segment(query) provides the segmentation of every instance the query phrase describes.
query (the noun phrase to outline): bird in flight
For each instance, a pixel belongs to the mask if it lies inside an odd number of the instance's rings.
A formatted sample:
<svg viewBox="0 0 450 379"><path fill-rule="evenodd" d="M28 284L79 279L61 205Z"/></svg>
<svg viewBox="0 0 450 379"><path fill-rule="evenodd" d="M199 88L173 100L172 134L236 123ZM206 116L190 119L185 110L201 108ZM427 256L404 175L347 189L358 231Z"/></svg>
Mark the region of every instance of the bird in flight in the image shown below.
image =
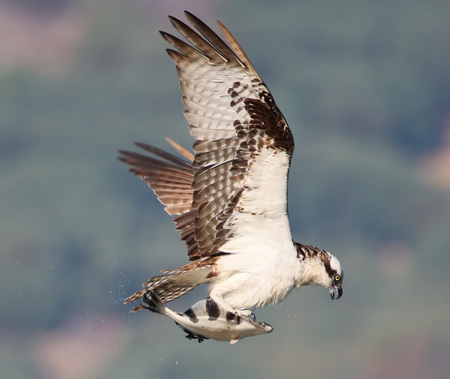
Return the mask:
<svg viewBox="0 0 450 379"><path fill-rule="evenodd" d="M225 310L244 316L250 315L252 308L281 301L295 288L310 285L319 285L327 288L333 300L339 299L342 294L343 271L337 258L325 250L292 241L287 209L287 181L294 145L292 133L266 85L259 76L246 54L228 30L218 21L228 45L199 18L188 12L184 12L192 27L176 18L169 17L174 27L185 40L161 31L162 37L174 48L166 50L177 67L190 134L195 141L192 153L172 141L168 140L184 159L149 145L141 143L135 144L152 155L121 151L120 160L131 166L130 170L145 181L154 192L169 214L176 216L173 221L186 244L189 263L177 269L163 271L143 284L143 288L126 299L126 303L142 299L146 294L155 295L164 303L174 300L201 284L209 284L209 298ZM134 312L143 308L142 304L135 307Z"/></svg>

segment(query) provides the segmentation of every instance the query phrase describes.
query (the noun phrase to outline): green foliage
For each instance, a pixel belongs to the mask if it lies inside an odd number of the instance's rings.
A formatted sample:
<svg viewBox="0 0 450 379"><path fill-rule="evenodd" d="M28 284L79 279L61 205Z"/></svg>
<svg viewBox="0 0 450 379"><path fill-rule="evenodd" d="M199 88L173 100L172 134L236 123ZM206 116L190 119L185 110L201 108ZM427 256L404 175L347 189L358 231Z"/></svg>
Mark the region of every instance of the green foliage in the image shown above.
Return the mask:
<svg viewBox="0 0 450 379"><path fill-rule="evenodd" d="M115 159L118 149L132 149L134 140L166 147L163 138L168 136L189 147L190 143L175 70L166 54L157 29L169 30L169 23L159 17L171 10L149 2L102 1L81 3L85 33L74 62L65 75L43 76L33 71L14 70L0 75L0 212L0 244L3 262L0 267L1 329L9 332L0 344L0 351L12 349L3 365L6 377L44 377L40 339L53 333L66 333L71 342L88 330L93 339L109 317L115 342L99 346L97 353L115 352L116 356L89 377L122 378L132 372L135 377L251 377L291 377L303 373L305 377L375 377L381 366L389 370L390 355L411 371L386 371L385 377L431 378L445 371L446 360L438 352L449 348L448 293L450 194L433 188L418 175L417 162L440 145L450 94L450 65L448 5L441 1L336 1L228 2L214 17L222 20L236 36L272 90L293 131L297 143L290 175L289 205L294 239L334 251L345 267L345 297L331 305L324 289L307 289L291 295L282 305L257 311L258 319L270 322L276 329L271 335L245 340L235 346L207 341L200 345L182 339L183 333L168 320L147 314L128 315L122 300L160 270L185 264L185 247L152 192ZM173 305L182 311L198 299L191 297ZM422 346L423 350L412 350L409 346Z"/></svg>

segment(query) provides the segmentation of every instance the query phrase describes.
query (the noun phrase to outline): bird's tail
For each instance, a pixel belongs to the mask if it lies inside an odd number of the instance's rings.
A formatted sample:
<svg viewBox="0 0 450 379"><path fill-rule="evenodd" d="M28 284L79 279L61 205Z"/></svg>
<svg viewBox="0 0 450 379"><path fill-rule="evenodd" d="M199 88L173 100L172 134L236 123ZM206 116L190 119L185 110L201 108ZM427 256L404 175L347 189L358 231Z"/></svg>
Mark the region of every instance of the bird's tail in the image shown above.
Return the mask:
<svg viewBox="0 0 450 379"><path fill-rule="evenodd" d="M134 294L125 299L125 304L144 298L144 302L147 294L152 293L163 303L169 302L185 294L193 289L200 284L209 282L213 268L211 265L193 267L188 265L176 270L167 270L163 271L163 275L153 277L143 284L143 289L134 293ZM146 307L142 304L135 307L132 311L133 313Z"/></svg>

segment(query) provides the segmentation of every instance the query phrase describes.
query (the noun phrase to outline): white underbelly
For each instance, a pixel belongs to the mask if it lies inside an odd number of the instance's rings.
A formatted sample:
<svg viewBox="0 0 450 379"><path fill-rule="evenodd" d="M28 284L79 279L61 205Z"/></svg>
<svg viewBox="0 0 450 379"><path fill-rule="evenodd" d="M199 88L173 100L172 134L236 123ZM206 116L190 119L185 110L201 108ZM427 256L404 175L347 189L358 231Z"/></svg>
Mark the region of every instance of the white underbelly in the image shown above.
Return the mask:
<svg viewBox="0 0 450 379"><path fill-rule="evenodd" d="M218 264L224 269L218 276L216 280L210 285L210 295L214 298L218 297L222 299L226 306L236 310L242 310L278 302L284 299L290 292L294 286L294 281L295 275L294 268L296 262L280 262L274 263L257 261L248 264L246 269L236 269L240 263L245 264L243 261L247 257L237 254L232 254L229 256L224 256ZM235 268L235 270L228 270L228 268Z"/></svg>

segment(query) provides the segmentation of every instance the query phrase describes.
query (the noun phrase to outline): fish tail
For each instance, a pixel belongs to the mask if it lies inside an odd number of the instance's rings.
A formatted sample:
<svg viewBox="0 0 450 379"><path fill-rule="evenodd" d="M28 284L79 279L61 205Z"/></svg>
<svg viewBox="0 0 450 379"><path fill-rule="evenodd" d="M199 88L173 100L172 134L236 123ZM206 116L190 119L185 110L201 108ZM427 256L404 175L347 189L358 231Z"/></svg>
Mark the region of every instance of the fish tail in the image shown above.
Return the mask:
<svg viewBox="0 0 450 379"><path fill-rule="evenodd" d="M166 308L164 304L158 297L155 293L154 291L147 291L143 297L142 305L141 305L143 309L147 309L153 312L161 314L165 314Z"/></svg>

